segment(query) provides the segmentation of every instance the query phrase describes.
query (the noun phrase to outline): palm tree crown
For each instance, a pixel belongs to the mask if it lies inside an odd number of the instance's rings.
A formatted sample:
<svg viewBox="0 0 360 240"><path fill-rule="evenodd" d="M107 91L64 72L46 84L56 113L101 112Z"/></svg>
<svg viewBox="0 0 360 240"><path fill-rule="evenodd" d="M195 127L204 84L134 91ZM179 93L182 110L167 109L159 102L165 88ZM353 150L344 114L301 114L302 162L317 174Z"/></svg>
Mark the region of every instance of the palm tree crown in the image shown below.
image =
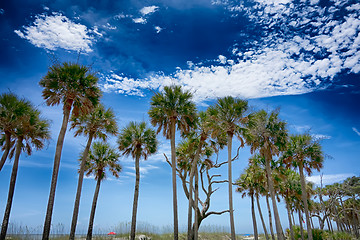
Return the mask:
<svg viewBox="0 0 360 240"><path fill-rule="evenodd" d="M23 120L23 119L27 114L29 109L32 108L31 103L28 101L23 99L19 99L15 94L11 93L4 93L0 95L0 133L3 134L0 145L1 144L4 151L0 163L0 172L9 154L12 145L11 138L15 138L16 128L20 126L20 124Z"/></svg>
<svg viewBox="0 0 360 240"><path fill-rule="evenodd" d="M118 129L114 112L110 108L106 109L102 104L98 104L93 111L88 114L84 115L84 114L77 116L72 116L71 121L72 121L70 130L76 128L75 137L81 135L89 136L90 134L94 138L99 138L106 141L107 134L116 135L118 130Z"/></svg>
<svg viewBox="0 0 360 240"><path fill-rule="evenodd" d="M306 172L310 175L313 169L318 171L322 168L323 164L324 157L321 146L319 142L314 140L312 136L308 134L304 134L300 135L294 135L290 136L289 142L283 156L288 166L292 166L296 168L301 164Z"/></svg>
<svg viewBox="0 0 360 240"><path fill-rule="evenodd" d="M233 135L239 132L241 124L246 122L247 118L244 116L248 108L248 101L240 99L231 97L232 96L228 96L223 98L219 98L214 106L210 106L208 109L209 113L219 125L221 131Z"/></svg>
<svg viewBox="0 0 360 240"><path fill-rule="evenodd" d="M76 63L70 63L67 62L51 66L47 74L43 77L39 83L44 89L42 94L44 99L46 100L47 105L51 106L63 103L63 110L70 110L73 106L73 115L77 116L80 112L86 114L98 103L101 93L97 85L98 79L94 74L89 73L90 69L86 66L80 65Z"/></svg>
<svg viewBox="0 0 360 240"><path fill-rule="evenodd" d="M24 101L27 107L23 108L23 116L17 119L17 123L13 133L16 138L16 145L15 156L10 182L8 197L7 203L5 211L1 229L0 239L5 239L6 234L9 221L10 213L12 205L13 198L19 163L20 153L24 150L29 156L32 152L32 148L40 149L44 147L45 141L50 138L49 125L48 120L40 118L40 112L32 106L30 102Z"/></svg>
<svg viewBox="0 0 360 240"><path fill-rule="evenodd" d="M121 165L117 163L120 156L120 154L108 144L99 142L94 142L89 152L88 158L85 165L85 170L87 176L94 174L96 180L100 179L101 180L106 179L107 175L106 174L106 169L108 169L112 175L118 178L120 173L122 169Z"/></svg>
<svg viewBox="0 0 360 240"><path fill-rule="evenodd" d="M179 130L183 133L189 132L191 128L195 125L196 117L196 108L195 104L191 101L192 95L189 91L183 91L181 87L173 85L171 86L165 86L163 93L156 93L151 99L151 107L149 111L149 115L151 120L151 124L158 127L157 133L163 131L163 135L169 140L171 136L171 122L175 120L175 124Z"/></svg>
<svg viewBox="0 0 360 240"><path fill-rule="evenodd" d="M248 125L249 133L247 136L247 141L250 146L252 154L258 149L262 156L271 158L272 156L279 155L281 150L285 150L288 135L286 127L286 122L280 120L278 116L279 112L276 110L268 114L265 110L261 110L254 114L249 120Z"/></svg>
<svg viewBox="0 0 360 240"><path fill-rule="evenodd" d="M148 156L155 153L157 149L158 143L156 138L156 134L154 130L150 128L148 128L145 122L138 123L134 122L130 122L127 127L124 128L120 134L118 140L119 150L123 152L123 155L127 156L131 155L131 157L135 159L138 157L142 157L146 160Z"/></svg>

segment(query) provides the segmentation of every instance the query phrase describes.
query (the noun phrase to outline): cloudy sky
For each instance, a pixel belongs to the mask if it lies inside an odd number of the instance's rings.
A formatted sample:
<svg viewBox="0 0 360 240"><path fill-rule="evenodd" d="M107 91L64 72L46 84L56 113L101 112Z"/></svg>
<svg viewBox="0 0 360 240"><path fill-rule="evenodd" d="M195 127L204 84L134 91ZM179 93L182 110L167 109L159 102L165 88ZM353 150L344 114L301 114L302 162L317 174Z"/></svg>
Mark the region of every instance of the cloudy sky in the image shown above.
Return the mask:
<svg viewBox="0 0 360 240"><path fill-rule="evenodd" d="M314 173L310 180L318 183L322 173L325 184L341 181L347 177L360 174L360 115L359 111L360 95L360 22L359 18L360 4L354 0L244 0L240 1L222 0L198 0L190 1L168 0L79 1L61 0L47 1L43 0L25 1L16 0L1 2L0 7L0 93L10 91L31 100L52 123L52 139L45 150L36 152L31 156L22 155L11 217L13 223L35 227L43 224L49 190L55 145L62 117L61 107L47 107L44 102L38 82L46 73L49 66L55 61L76 61L92 67L99 77L99 84L104 93L101 101L116 112L119 126L123 127L130 121L148 120L147 114L152 91L160 91L162 87L171 84L179 84L194 93L194 99L199 109L204 109L218 97L233 96L248 99L253 109L265 109L270 110L280 107L281 118L285 120L291 133L301 133L308 132L321 139L327 157L321 173ZM158 154L142 164L138 221L166 227L172 223L171 190L171 178L170 167L164 162L163 153L169 153L169 143L160 137L161 144ZM123 171L119 179L110 178L104 182L101 189L95 223L98 228L106 229L119 223L130 221L134 180L133 160L122 158ZM66 135L53 216L53 224L63 223L66 229L70 226L77 181L77 158L85 143L85 138L74 138L71 131ZM241 199L240 194L235 194L235 218L237 233L251 232L249 199ZM86 230L95 183L92 178L85 180L81 203L78 229ZM0 174L0 213L2 217L5 206L11 167L9 162ZM212 205L212 210L223 210L227 208L226 192L224 187L215 193ZM233 174L235 180L246 166L250 149L244 148L234 166ZM181 227L186 225L186 201L179 187L179 217ZM228 215L209 217L203 224L228 226ZM227 173L225 168L218 171L225 178ZM116 138L108 140L115 146Z"/></svg>

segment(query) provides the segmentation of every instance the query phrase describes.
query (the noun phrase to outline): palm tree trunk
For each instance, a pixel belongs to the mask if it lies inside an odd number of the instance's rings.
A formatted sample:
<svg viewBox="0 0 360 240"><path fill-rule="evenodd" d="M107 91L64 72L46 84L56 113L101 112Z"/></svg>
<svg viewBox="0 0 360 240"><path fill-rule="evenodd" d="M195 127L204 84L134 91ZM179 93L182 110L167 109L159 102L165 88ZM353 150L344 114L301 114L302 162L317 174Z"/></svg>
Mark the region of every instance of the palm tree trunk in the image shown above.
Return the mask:
<svg viewBox="0 0 360 240"><path fill-rule="evenodd" d="M271 172L270 163L270 159L267 157L265 157L266 168L268 184L270 192L270 196L272 201L274 214L275 220L276 229L277 233L277 238L278 240L282 240L284 239L283 236L282 229L278 212L275 196L275 192L274 188L273 183Z"/></svg>
<svg viewBox="0 0 360 240"><path fill-rule="evenodd" d="M266 240L270 240L269 239L265 223L262 213L259 201L259 197L257 193L255 196L256 196L256 200L259 213L262 224L264 231L264 235L265 233Z"/></svg>
<svg viewBox="0 0 360 240"><path fill-rule="evenodd" d="M175 137L175 119L171 119L170 133L171 137L171 153L172 173L172 178L173 198L173 207L174 227L174 240L178 240L178 219L177 200L177 193L176 174L176 156Z"/></svg>
<svg viewBox="0 0 360 240"><path fill-rule="evenodd" d="M101 180L100 175L97 181L97 183L93 199L92 205L89 222L88 231L86 240L91 240L92 238L93 226L95 213L97 202L98 197L99 193Z"/></svg>
<svg viewBox="0 0 360 240"><path fill-rule="evenodd" d="M202 137L201 136L198 147L193 160L191 167L189 179L189 198L188 217L188 240L192 240L193 238L192 234L195 234L195 229L197 225L195 223L194 227L195 225L194 231L192 231L192 213L194 201L193 200L193 183L194 179L195 171L197 171L197 164L199 160L200 156L201 149L205 139ZM195 208L195 212L196 214L196 210ZM196 215L195 218L196 220Z"/></svg>
<svg viewBox="0 0 360 240"><path fill-rule="evenodd" d="M58 138L57 142L53 169L52 178L49 197L44 225L42 240L48 240L49 238L51 223L53 209L56 189L58 175L63 144L65 135L67 128L68 123L70 114L70 108L64 107L63 121L62 124Z"/></svg>
<svg viewBox="0 0 360 240"><path fill-rule="evenodd" d="M201 221L199 219L198 203L199 195L199 179L197 165L195 167L195 196L194 200L195 206L194 211L195 209L194 224L194 240L198 240L198 229L200 225Z"/></svg>
<svg viewBox="0 0 360 240"><path fill-rule="evenodd" d="M1 171L5 163L9 153L10 149L10 139L11 135L10 133L6 131L5 134L5 149L0 161L0 171Z"/></svg>
<svg viewBox="0 0 360 240"><path fill-rule="evenodd" d="M94 133L90 133L89 136L86 147L85 147L82 158L79 171L79 175L77 189L76 196L73 213L71 227L70 233L69 240L74 240L75 236L77 222L79 209L80 200L82 188L84 174L85 168L85 163L88 156L89 150L90 149Z"/></svg>
<svg viewBox="0 0 360 240"><path fill-rule="evenodd" d="M232 133L228 133L227 145L228 151L228 185L229 203L230 223L231 235L231 239L234 240L236 239L235 227L234 220L233 201L232 192L232 158L231 154L232 148Z"/></svg>
<svg viewBox="0 0 360 240"><path fill-rule="evenodd" d="M303 171L303 165L301 164L299 164L299 170L301 183L302 193L302 200L304 205L304 209L305 213L306 221L308 236L308 240L312 240L313 239L312 234L312 230L309 213L307 200L307 196L305 179Z"/></svg>
<svg viewBox="0 0 360 240"><path fill-rule="evenodd" d="M134 194L133 207L132 218L131 229L130 238L131 240L135 240L136 226L137 207L138 205L139 188L140 176L140 170L139 166L140 156L136 156L135 162L136 178Z"/></svg>
<svg viewBox="0 0 360 240"><path fill-rule="evenodd" d="M0 240L4 240L6 236L8 226L10 214L13 198L18 169L19 161L19 157L21 152L21 148L23 139L22 137L18 137L17 141L16 152L14 161L12 171L9 188L8 197L5 211L1 229Z"/></svg>
<svg viewBox="0 0 360 240"><path fill-rule="evenodd" d="M253 223L254 235L254 239L257 240L258 240L258 235L257 226L255 213L254 202L254 194L251 194L251 207L252 217Z"/></svg>
<svg viewBox="0 0 360 240"><path fill-rule="evenodd" d="M295 240L293 228L293 225L291 217L291 212L290 208L289 203L286 203L286 206L288 215L289 225L291 240Z"/></svg>
<svg viewBox="0 0 360 240"><path fill-rule="evenodd" d="M301 235L301 239L304 240L304 231L302 222L303 220L301 214L302 214L300 210L301 209L298 210L299 222Z"/></svg>
<svg viewBox="0 0 360 240"><path fill-rule="evenodd" d="M272 240L275 240L275 235L273 229L272 218L271 209L270 207L268 195L266 195L266 201L268 210L269 220L269 226L272 238Z"/></svg>

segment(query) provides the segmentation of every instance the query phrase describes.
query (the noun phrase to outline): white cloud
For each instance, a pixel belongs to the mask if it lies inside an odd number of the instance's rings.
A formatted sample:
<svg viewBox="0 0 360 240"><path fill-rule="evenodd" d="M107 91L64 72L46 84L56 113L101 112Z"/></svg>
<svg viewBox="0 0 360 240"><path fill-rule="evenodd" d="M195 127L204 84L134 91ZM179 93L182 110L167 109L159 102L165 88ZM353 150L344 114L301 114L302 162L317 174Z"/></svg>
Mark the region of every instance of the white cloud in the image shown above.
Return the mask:
<svg viewBox="0 0 360 240"><path fill-rule="evenodd" d="M99 27L95 26L92 31L94 31L92 32L100 36L101 38L103 35L103 34L99 32L98 28Z"/></svg>
<svg viewBox="0 0 360 240"><path fill-rule="evenodd" d="M49 11L50 10L49 7L45 6L42 8L46 11Z"/></svg>
<svg viewBox="0 0 360 240"><path fill-rule="evenodd" d="M346 178L354 176L356 174L351 174L346 173L342 174L337 174L323 175L322 178L322 184L325 185L334 184L332 183L340 182L346 179ZM316 175L318 176L314 176L306 177L307 180L312 182L317 185L320 185L321 183L321 175Z"/></svg>
<svg viewBox="0 0 360 240"><path fill-rule="evenodd" d="M227 7L232 12L243 11L253 23L273 30L267 32L268 36L263 38L262 42L254 45L245 52L241 52L234 46L232 60L222 55L212 61L212 65L205 65L193 63L188 64L188 69L177 69L173 74L165 75L161 73L153 74L144 79L131 79L123 77L118 77L114 74L106 79L105 89L120 93L143 96L145 89L160 89L164 86L173 83L181 85L194 92L195 101L200 102L230 95L245 98L257 98L284 95L304 94L324 87L324 80L328 83L332 81L337 74L344 71L360 73L360 21L359 11L352 11L358 8L357 4L349 5L351 12L341 20L335 18L336 10L325 14L325 9L318 5L316 0L305 0L295 4L292 0L257 0L252 8L241 5ZM301 29L311 28L315 32L299 34L290 28ZM336 5L335 7L344 6L344 2ZM280 32L272 29L281 29L286 32ZM212 2L218 5L220 1ZM229 0L224 2L229 5Z"/></svg>
<svg viewBox="0 0 360 240"><path fill-rule="evenodd" d="M352 129L359 137L360 135L359 129L358 131L357 128L353 127Z"/></svg>
<svg viewBox="0 0 360 240"><path fill-rule="evenodd" d="M140 11L141 14L145 16L146 15L151 14L157 11L159 8L160 7L156 6L152 5L154 6L143 7Z"/></svg>
<svg viewBox="0 0 360 240"><path fill-rule="evenodd" d="M159 167L151 165L146 165L148 166L140 166L139 169L141 174L144 175L145 175L151 171L151 170L158 169ZM135 171L135 167L125 167L134 171Z"/></svg>
<svg viewBox="0 0 360 240"><path fill-rule="evenodd" d="M4 9L0 8L0 15L3 15L5 13Z"/></svg>
<svg viewBox="0 0 360 240"><path fill-rule="evenodd" d="M316 140L327 140L332 138L331 136L322 134L312 134L311 136Z"/></svg>
<svg viewBox="0 0 360 240"><path fill-rule="evenodd" d="M15 33L19 35L20 37L28 40L29 42L38 47L43 48L50 50L55 50L61 48L66 50L88 52L92 52L91 45L93 44L94 38L89 35L90 30L86 26L79 23L75 23L60 13L52 13L54 14L49 16L44 14L37 15L33 24L29 26L23 26L23 30L15 30Z"/></svg>
<svg viewBox="0 0 360 240"><path fill-rule="evenodd" d="M163 29L159 26L155 26L154 29L155 27L156 33L160 33Z"/></svg>
<svg viewBox="0 0 360 240"><path fill-rule="evenodd" d="M218 58L219 58L219 62L223 64L226 64L227 62L227 58L225 56L221 55L219 55Z"/></svg>
<svg viewBox="0 0 360 240"><path fill-rule="evenodd" d="M140 17L138 18L134 18L133 21L135 23L145 24L147 22L145 18Z"/></svg>

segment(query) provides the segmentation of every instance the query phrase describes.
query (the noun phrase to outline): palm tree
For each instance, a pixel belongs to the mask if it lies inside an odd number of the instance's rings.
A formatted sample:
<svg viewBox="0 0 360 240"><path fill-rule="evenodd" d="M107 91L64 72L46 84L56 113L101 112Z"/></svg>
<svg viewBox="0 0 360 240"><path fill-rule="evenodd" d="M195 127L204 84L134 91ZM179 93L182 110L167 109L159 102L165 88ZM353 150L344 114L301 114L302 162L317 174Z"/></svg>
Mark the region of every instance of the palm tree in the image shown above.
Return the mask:
<svg viewBox="0 0 360 240"><path fill-rule="evenodd" d="M91 211L87 236L86 240L91 240L92 238L93 225L98 196L99 195L100 185L102 180L106 179L106 169L108 169L112 175L118 178L120 173L122 169L121 165L117 163L120 156L120 154L116 152L116 150L106 143L94 142L89 152L88 157L85 164L85 171L87 176L93 174L97 182L93 199Z"/></svg>
<svg viewBox="0 0 360 240"><path fill-rule="evenodd" d="M19 162L19 158L22 151L26 151L27 155L31 155L32 151L32 147L38 150L44 147L45 141L50 138L49 125L48 120L42 119L40 116L40 112L33 107L30 103L24 101L23 103L27 105L28 107L24 109L23 115L21 118L17 118L17 125L15 128L13 133L16 138L16 145L15 156L10 182L8 197L7 203L2 224L0 239L5 239L9 221L10 214L13 198L18 168Z"/></svg>
<svg viewBox="0 0 360 240"><path fill-rule="evenodd" d="M131 155L131 156L135 161L136 178L134 196L132 218L130 239L133 240L135 239L136 225L136 220L138 201L139 192L140 172L139 161L142 156L147 161L148 156L154 154L157 150L158 142L156 138L156 134L154 130L148 128L145 122L138 123L134 122L130 122L120 133L118 138L118 142L119 150L123 152L123 155L127 156Z"/></svg>
<svg viewBox="0 0 360 240"><path fill-rule="evenodd" d="M290 169L287 169L279 173L283 176L279 176L283 179L282 180L278 186L279 186L279 192L283 197L285 201L288 217L289 224L290 234L291 239L295 239L294 235L293 226L293 222L291 218L292 212L293 206L294 208L294 202L301 196L302 190L301 192L300 176L299 174Z"/></svg>
<svg viewBox="0 0 360 240"><path fill-rule="evenodd" d="M188 133L195 124L196 116L196 109L195 104L191 101L192 95L189 91L185 91L179 86L171 85L173 86L165 86L163 92L155 94L151 99L151 107L148 113L150 117L152 126L157 127L157 133L162 131L164 136L168 139L170 139L171 145L172 180L173 194L173 204L174 226L174 239L178 240L178 221L177 200L176 177L176 156L175 139L176 127L183 134Z"/></svg>
<svg viewBox="0 0 360 240"><path fill-rule="evenodd" d="M107 137L107 134L116 135L118 130L114 113L111 109L105 109L103 105L98 104L95 109L86 115L73 116L71 120L72 122L71 129L76 128L75 137L79 135L84 135L88 137L88 141L83 153L81 162L80 166L78 183L76 197L75 201L73 214L70 235L70 239L75 239L75 234L78 215L80 199L85 167L85 162L93 139L99 138L105 141Z"/></svg>
<svg viewBox="0 0 360 240"><path fill-rule="evenodd" d="M61 64L56 64L50 67L49 70L39 83L43 88L42 95L45 100L47 105L52 106L62 103L63 107L63 119L56 146L53 171L49 197L44 225L43 235L42 240L48 240L50 232L52 214L58 175L62 149L65 135L70 116L70 114L77 116L80 114L86 114L90 112L98 102L101 94L97 84L98 78L93 74L89 72L90 68L74 63L65 63Z"/></svg>
<svg viewBox="0 0 360 240"><path fill-rule="evenodd" d="M26 112L30 106L29 102L23 99L19 99L15 94L11 93L4 93L0 95L0 132L2 132L4 136L4 143L3 148L4 152L1 158L0 163L0 171L1 171L9 154L11 146L11 138L14 137L14 131L17 125L20 118L23 117Z"/></svg>
<svg viewBox="0 0 360 240"><path fill-rule="evenodd" d="M256 154L249 159L249 165L253 170L252 178L255 183L256 183L255 188L255 196L259 213L260 219L261 220L264 231L264 233L266 240L269 240L269 238L262 212L259 200L259 195L265 195L265 197L268 193L267 186L266 172L264 168L265 166L265 159L259 155L257 154ZM272 224L271 222L270 220L270 224Z"/></svg>
<svg viewBox="0 0 360 240"><path fill-rule="evenodd" d="M300 135L294 135L290 136L289 142L286 150L284 153L284 160L288 166L292 166L299 169L300 178L301 182L302 195L302 199L304 206L304 210L305 214L308 233L308 239L311 240L313 239L312 234L312 229L310 219L308 204L308 199L307 195L305 178L304 173L304 169L310 176L314 168L319 171L322 167L324 158L321 146L318 141L314 140L311 135L307 134Z"/></svg>
<svg viewBox="0 0 360 240"><path fill-rule="evenodd" d="M242 195L243 199L246 195L250 196L251 200L251 210L253 223L254 235L254 240L258 240L258 235L256 219L255 213L254 202L254 197L257 185L255 178L254 180L254 175L260 172L257 169L250 165L245 170L245 171L236 182L237 187L236 190L237 192L242 193Z"/></svg>
<svg viewBox="0 0 360 240"><path fill-rule="evenodd" d="M208 110L213 119L214 122L219 124L219 131L227 134L228 163L228 181L229 203L230 219L231 235L231 239L235 240L236 237L235 232L233 205L232 188L233 184L232 177L232 158L231 154L232 148L232 140L234 135L238 137L243 144L242 138L240 136L240 125L246 121L247 117L243 116L248 109L248 105L247 101L234 98L229 96L222 98L218 99L215 105L208 108ZM217 134L215 130L213 134Z"/></svg>
<svg viewBox="0 0 360 240"><path fill-rule="evenodd" d="M281 151L285 148L286 144L287 136L286 123L282 121L278 118L279 112L277 111L272 111L271 113L267 113L265 110L261 110L253 115L249 120L248 125L249 132L247 136L247 141L250 146L251 153L253 153L258 150L261 156L265 158L265 166L267 177L268 185L273 206L277 235L279 240L283 240L284 238L281 225L277 207L276 203L274 185L271 170L270 164L274 155L279 155Z"/></svg>

